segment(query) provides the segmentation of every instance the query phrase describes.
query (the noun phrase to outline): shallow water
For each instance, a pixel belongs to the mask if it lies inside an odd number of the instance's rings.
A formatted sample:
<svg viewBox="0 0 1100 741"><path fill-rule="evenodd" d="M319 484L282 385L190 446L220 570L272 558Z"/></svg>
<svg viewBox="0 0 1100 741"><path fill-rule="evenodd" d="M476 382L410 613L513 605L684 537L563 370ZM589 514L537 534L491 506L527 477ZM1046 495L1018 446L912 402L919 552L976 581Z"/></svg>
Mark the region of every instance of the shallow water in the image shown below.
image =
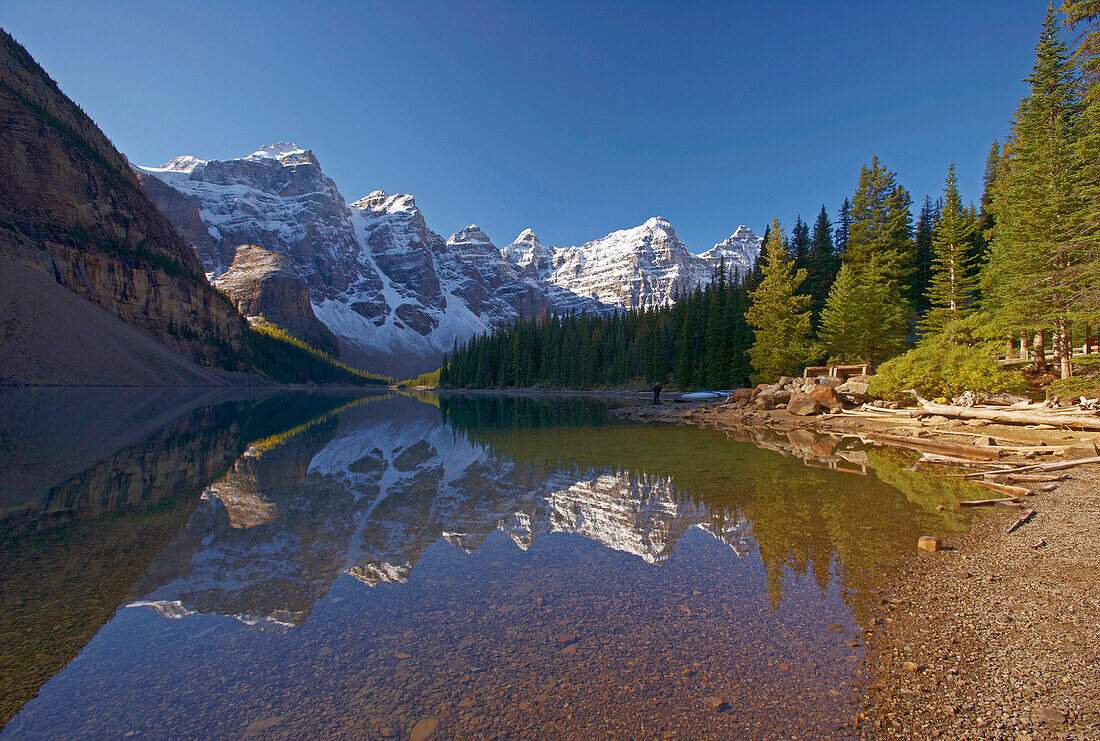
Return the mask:
<svg viewBox="0 0 1100 741"><path fill-rule="evenodd" d="M802 436L739 441L711 429L619 424L604 401L496 397L299 394L236 398L24 392L0 395L0 713L8 738L406 738L419 720L438 720L437 738L841 738L866 682L861 631L873 628L874 579L909 557L919 534L948 534L967 525L959 514L935 508L967 495L963 484L909 474L903 456ZM712 695L724 703L716 710L702 703Z"/></svg>

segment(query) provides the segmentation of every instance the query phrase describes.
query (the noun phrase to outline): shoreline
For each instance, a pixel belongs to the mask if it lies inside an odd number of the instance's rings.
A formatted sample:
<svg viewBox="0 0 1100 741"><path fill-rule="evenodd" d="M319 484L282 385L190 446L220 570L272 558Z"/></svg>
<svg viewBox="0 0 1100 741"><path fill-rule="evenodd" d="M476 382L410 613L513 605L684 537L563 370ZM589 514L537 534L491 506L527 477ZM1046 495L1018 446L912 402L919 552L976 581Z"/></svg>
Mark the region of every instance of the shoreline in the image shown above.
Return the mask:
<svg viewBox="0 0 1100 741"><path fill-rule="evenodd" d="M1019 513L994 510L932 553L918 552L914 534L913 551L901 568L880 578L879 604L864 635L870 683L851 725L862 738L1007 739L1014 741L1100 738L1100 681L1095 672L1100 658L1100 465L1074 466L1058 482L1025 484L1037 496L1027 501L1036 513L1013 534L1005 531ZM970 436L1058 450L1072 441L1100 439L1098 434L994 424L969 425L961 420L933 421L834 414L799 417L780 409L747 411L711 403L623 407L616 415L636 422L688 424L739 433L739 439L785 439L807 456L831 455L835 445L821 445L821 438L896 436L958 445ZM1006 455L998 461L1024 463L1021 455ZM891 445L872 438L869 443Z"/></svg>

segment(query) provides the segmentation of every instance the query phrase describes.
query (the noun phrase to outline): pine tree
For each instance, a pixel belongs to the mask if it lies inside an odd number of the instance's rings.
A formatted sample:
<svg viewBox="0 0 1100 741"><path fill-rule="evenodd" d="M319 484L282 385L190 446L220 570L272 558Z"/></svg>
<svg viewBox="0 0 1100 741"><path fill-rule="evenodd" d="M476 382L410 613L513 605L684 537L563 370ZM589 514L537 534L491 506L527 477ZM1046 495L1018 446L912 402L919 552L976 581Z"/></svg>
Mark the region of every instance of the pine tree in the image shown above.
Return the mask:
<svg viewBox="0 0 1100 741"><path fill-rule="evenodd" d="M1081 207L1081 175L1078 134L1080 106L1076 76L1060 34L1057 18L1052 7L1048 12L1036 51L1036 63L1028 80L1030 95L1020 103L1009 139L1004 143L1005 158L993 188L992 211L995 222L989 262L982 276L984 307L993 310L1006 330L1044 324L1054 327L1054 345L1063 376L1071 373L1070 357L1061 349L1071 347L1069 325L1081 313L1076 297L1090 286L1088 243L1074 236L1075 215Z"/></svg>
<svg viewBox="0 0 1100 741"><path fill-rule="evenodd" d="M761 284L751 294L752 304L744 317L755 330L755 339L749 353L755 372L751 378L755 381L772 381L782 375L796 374L812 357L809 296L799 293L799 288L806 278L806 270L795 268L788 251L783 230L776 218L772 224L764 251L766 256Z"/></svg>
<svg viewBox="0 0 1100 741"><path fill-rule="evenodd" d="M822 314L819 334L822 353L832 362L844 363L853 362L860 359L857 355L859 344L862 308L859 304L860 297L855 274L851 266L845 263L840 269L832 285Z"/></svg>
<svg viewBox="0 0 1100 741"><path fill-rule="evenodd" d="M831 287L839 268L839 260L834 251L832 226L825 207L824 204L814 224L807 270L808 274L808 286L811 297L811 321L816 325L823 310Z"/></svg>
<svg viewBox="0 0 1100 741"><path fill-rule="evenodd" d="M972 309L972 299L977 280L973 273L970 241L976 227L974 215L963 209L958 191L954 164L950 163L944 191L944 207L933 237L934 257L932 265L932 274L926 295L929 308L921 323L921 331L926 334L933 334L942 330L945 325L970 313Z"/></svg>
<svg viewBox="0 0 1100 741"><path fill-rule="evenodd" d="M992 203L994 186L1001 167L1002 158L999 143L995 138L987 157L985 172L983 178L983 191L981 199L979 214L979 221L976 236L978 248L975 255L977 263L984 263L988 258L989 245L993 235L994 219L992 211Z"/></svg>
<svg viewBox="0 0 1100 741"><path fill-rule="evenodd" d="M792 258L795 264L796 268L808 268L808 263L811 246L811 241L809 227L798 215L792 231L789 248Z"/></svg>
<svg viewBox="0 0 1100 741"><path fill-rule="evenodd" d="M915 261L916 265L913 278L914 284L921 288L921 295L918 301L914 302L914 311L922 317L928 310L927 289L931 281L933 256L933 240L936 223L936 217L930 197L926 196L919 216L915 234Z"/></svg>
<svg viewBox="0 0 1100 741"><path fill-rule="evenodd" d="M851 202L846 198L842 204L839 212L835 238L835 253L839 256L843 256L846 250L851 228Z"/></svg>
<svg viewBox="0 0 1100 741"><path fill-rule="evenodd" d="M857 335L858 346L852 350L856 356L873 365L888 359L904 350L909 327L909 302L906 295L911 289L908 280L914 269L914 247L909 209L911 201L907 191L897 184L894 173L879 163L876 156L870 168L862 168L858 186L851 203L851 226L843 260L851 268L862 298L861 328Z"/></svg>
<svg viewBox="0 0 1100 741"><path fill-rule="evenodd" d="M1081 90L1084 101L1077 141L1074 150L1080 205L1069 220L1068 229L1076 251L1092 257L1082 262L1080 281L1082 288L1078 297L1085 322L1094 322L1100 314L1100 0L1065 0L1062 9L1078 40L1073 56L1081 79Z"/></svg>

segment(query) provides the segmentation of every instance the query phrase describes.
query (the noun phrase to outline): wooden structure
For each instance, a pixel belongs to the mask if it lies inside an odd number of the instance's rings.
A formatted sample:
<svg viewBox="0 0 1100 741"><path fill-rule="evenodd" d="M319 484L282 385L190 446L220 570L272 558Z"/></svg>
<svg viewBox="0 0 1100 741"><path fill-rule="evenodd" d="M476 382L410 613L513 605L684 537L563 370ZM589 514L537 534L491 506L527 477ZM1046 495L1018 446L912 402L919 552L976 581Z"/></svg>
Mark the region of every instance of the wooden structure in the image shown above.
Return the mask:
<svg viewBox="0 0 1100 741"><path fill-rule="evenodd" d="M870 375L870 364L855 364L851 365L813 366L804 368L804 378L811 378L826 375L833 378L837 378L844 380L853 376L864 375Z"/></svg>

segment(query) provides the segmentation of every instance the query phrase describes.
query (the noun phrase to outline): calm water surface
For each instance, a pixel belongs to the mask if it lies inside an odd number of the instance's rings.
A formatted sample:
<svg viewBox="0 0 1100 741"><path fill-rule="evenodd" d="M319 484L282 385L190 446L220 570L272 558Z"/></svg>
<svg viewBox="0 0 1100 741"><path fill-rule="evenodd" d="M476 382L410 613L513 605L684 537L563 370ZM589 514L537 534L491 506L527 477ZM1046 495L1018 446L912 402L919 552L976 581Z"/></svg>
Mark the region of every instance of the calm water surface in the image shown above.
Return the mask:
<svg viewBox="0 0 1100 741"><path fill-rule="evenodd" d="M6 739L189 738L406 738L420 720L438 720L437 738L838 738L864 695L863 630L874 630L875 579L911 555L918 534L948 534L967 525L959 514L935 509L969 495L964 484L917 476L900 455L807 435L740 441L715 430L617 423L601 400L293 393L252 398L182 392L50 392L0 393L0 722ZM713 695L725 703L715 711L702 702Z"/></svg>

